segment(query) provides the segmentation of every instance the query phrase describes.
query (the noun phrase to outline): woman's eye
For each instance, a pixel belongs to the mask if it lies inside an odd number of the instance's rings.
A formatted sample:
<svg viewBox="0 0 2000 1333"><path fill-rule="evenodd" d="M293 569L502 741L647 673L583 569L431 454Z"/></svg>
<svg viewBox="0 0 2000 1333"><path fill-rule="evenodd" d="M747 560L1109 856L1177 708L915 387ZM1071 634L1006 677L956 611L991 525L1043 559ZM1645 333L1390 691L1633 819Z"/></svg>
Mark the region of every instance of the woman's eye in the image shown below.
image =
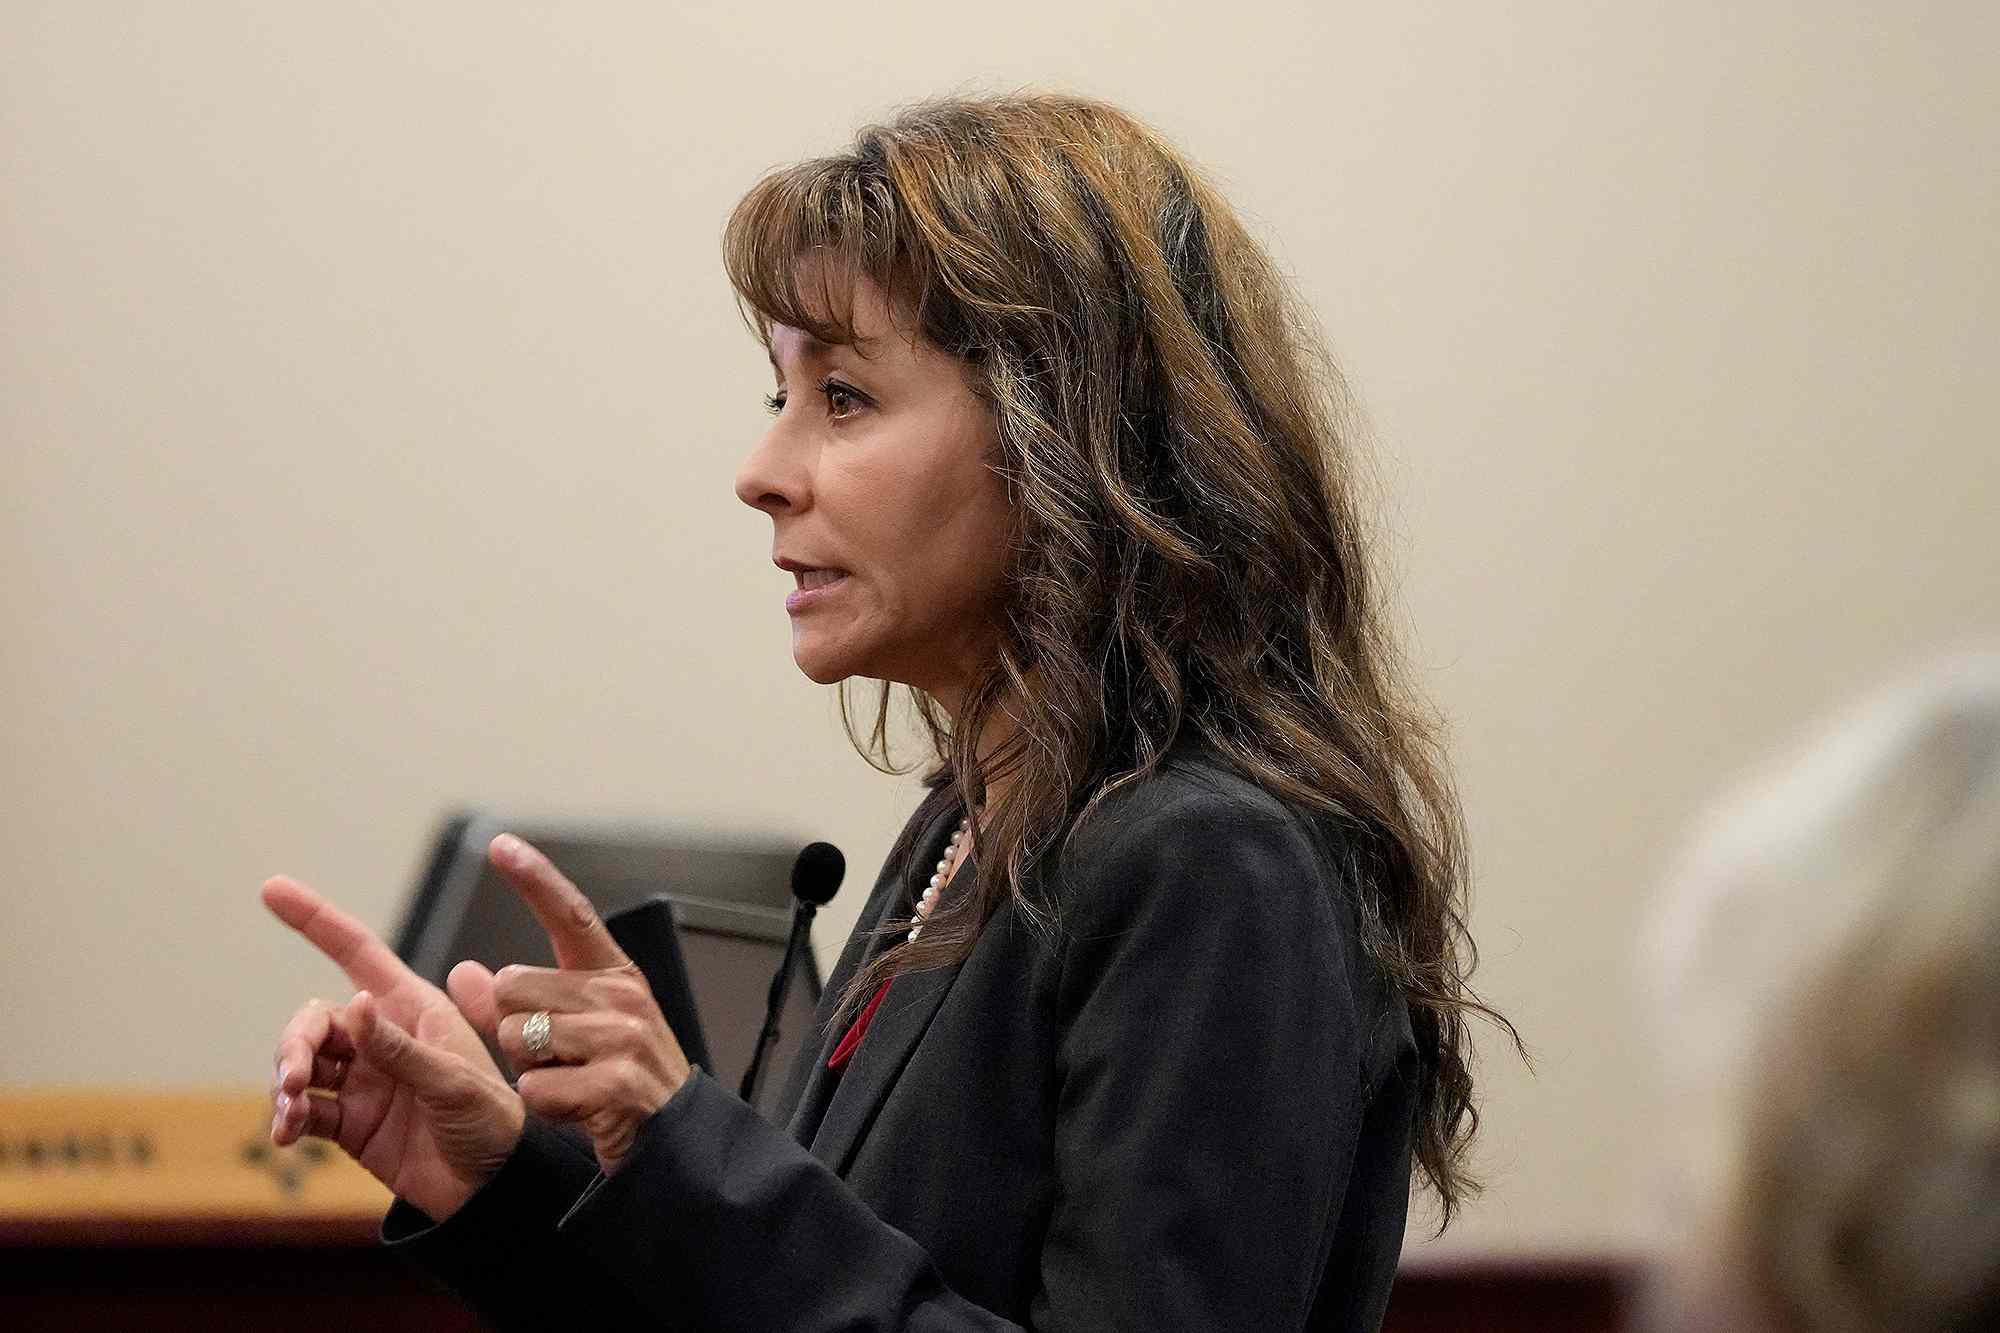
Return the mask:
<svg viewBox="0 0 2000 1333"><path fill-rule="evenodd" d="M781 413L785 405L786 395L782 392L766 395L763 400L766 410L775 415Z"/></svg>
<svg viewBox="0 0 2000 1333"><path fill-rule="evenodd" d="M829 381L821 387L828 403L829 414L837 419L844 418L850 415L861 406L862 400L857 392L846 385L833 381Z"/></svg>

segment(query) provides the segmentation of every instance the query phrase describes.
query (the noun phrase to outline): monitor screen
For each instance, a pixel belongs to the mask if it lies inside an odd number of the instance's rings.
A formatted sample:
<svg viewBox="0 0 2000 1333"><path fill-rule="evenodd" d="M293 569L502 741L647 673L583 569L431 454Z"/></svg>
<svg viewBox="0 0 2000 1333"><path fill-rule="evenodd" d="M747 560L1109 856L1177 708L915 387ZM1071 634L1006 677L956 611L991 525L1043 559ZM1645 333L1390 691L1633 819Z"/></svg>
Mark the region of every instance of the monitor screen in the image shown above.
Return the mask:
<svg viewBox="0 0 2000 1333"><path fill-rule="evenodd" d="M510 885L486 860L485 847L499 831L513 831L543 850L607 917L659 895L671 901L684 965L715 1075L733 1092L748 1064L763 1019L770 983L783 955L791 918L790 873L799 848L788 843L703 838L678 829L501 821L492 815L455 815L441 830L398 937L397 952L421 975L439 985L458 960L473 959L493 969L511 962L552 967L553 955L546 937ZM770 1116L800 1049L817 1044L812 1022L822 984L808 949L797 966L780 1019L780 1036L766 1060L755 1105Z"/></svg>

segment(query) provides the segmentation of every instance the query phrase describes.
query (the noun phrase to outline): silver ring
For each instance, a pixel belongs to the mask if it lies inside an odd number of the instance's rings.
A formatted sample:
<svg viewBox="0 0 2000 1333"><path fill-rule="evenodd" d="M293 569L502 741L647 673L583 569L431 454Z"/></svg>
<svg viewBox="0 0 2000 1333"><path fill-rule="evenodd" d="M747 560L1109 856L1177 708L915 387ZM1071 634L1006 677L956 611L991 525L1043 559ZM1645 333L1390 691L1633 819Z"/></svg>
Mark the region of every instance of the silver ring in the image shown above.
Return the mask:
<svg viewBox="0 0 2000 1333"><path fill-rule="evenodd" d="M548 1052L552 1045L551 1013L546 1010L539 1010L530 1014L524 1022L521 1032L525 1053L538 1059Z"/></svg>

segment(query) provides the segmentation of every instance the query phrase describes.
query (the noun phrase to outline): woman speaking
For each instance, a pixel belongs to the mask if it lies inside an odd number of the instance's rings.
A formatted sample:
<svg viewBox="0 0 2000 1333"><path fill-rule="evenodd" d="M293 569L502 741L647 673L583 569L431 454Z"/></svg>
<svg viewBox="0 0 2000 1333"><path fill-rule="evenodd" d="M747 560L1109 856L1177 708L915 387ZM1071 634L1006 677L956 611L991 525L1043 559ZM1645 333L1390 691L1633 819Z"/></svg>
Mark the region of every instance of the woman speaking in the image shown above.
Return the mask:
<svg viewBox="0 0 2000 1333"><path fill-rule="evenodd" d="M774 370L771 427L740 467L737 497L770 517L797 666L815 682L881 681L873 716L849 722L864 755L882 751L892 688L907 687L936 749L928 792L891 853L827 987L818 1036L788 1080L785 1124L771 1125L685 1058L643 983L578 890L531 846L502 835L489 853L549 933L557 967L457 965L442 993L414 976L366 929L296 880L270 880L263 899L362 988L346 1005L307 1004L279 1039L272 1137L334 1139L397 1194L383 1235L502 1326L724 1329L1375 1329L1389 1297L1414 1170L1447 1220L1469 1189L1461 1159L1475 1124L1465 1018L1484 1009L1469 990L1460 819L1426 711L1405 689L1378 608L1337 379L1270 262L1215 193L1161 139L1114 108L1069 97L937 101L860 134L853 151L775 172L739 203L725 233L727 271ZM513 1087L485 1054L483 1029L521 1073Z"/></svg>

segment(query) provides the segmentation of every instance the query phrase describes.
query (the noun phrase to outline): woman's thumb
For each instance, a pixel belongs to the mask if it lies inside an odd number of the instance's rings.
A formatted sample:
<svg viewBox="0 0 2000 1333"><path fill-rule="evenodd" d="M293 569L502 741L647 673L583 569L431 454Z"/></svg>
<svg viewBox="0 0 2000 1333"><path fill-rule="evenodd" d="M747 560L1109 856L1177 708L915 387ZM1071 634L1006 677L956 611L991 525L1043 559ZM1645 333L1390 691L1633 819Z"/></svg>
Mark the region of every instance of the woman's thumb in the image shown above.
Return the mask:
<svg viewBox="0 0 2000 1333"><path fill-rule="evenodd" d="M378 1003L368 991L360 991L349 1005L358 1048L394 1078L409 1085L418 1093L441 1092L457 1082L452 1056L417 1040L380 1011Z"/></svg>
<svg viewBox="0 0 2000 1333"><path fill-rule="evenodd" d="M493 974L477 961L465 960L455 965L447 976L446 987L448 995L472 1027L491 1042L496 1040L497 1014Z"/></svg>

